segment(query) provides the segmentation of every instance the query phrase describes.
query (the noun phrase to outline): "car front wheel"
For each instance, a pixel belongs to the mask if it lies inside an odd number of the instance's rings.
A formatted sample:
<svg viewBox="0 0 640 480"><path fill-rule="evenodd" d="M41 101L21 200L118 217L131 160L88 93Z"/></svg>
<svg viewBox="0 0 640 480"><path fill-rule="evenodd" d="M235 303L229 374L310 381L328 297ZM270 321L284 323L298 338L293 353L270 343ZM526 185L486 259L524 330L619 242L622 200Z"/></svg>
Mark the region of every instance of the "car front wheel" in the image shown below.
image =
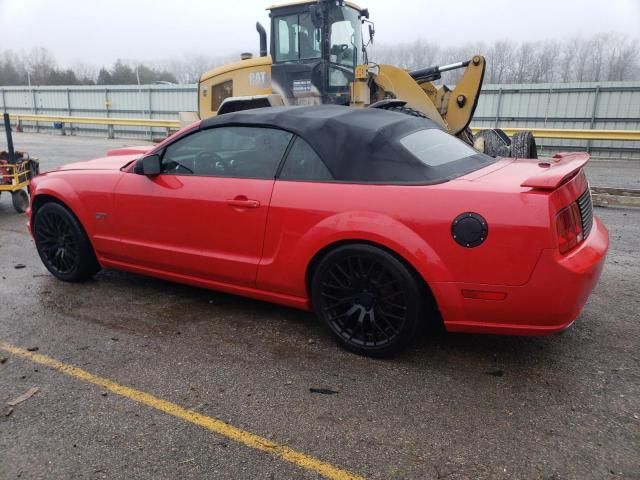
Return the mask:
<svg viewBox="0 0 640 480"><path fill-rule="evenodd" d="M374 246L361 244L338 247L323 257L314 272L311 284L312 303L316 313L343 346L356 353L369 356L387 356L401 350L413 339L422 314L421 289L414 275L403 262L390 253Z"/></svg>
<svg viewBox="0 0 640 480"><path fill-rule="evenodd" d="M67 208L57 203L51 202L43 205L36 210L33 226L34 237L38 253L46 268L56 277L65 281L76 281L88 279L101 269L97 261L91 245L81 225L74 215Z"/></svg>

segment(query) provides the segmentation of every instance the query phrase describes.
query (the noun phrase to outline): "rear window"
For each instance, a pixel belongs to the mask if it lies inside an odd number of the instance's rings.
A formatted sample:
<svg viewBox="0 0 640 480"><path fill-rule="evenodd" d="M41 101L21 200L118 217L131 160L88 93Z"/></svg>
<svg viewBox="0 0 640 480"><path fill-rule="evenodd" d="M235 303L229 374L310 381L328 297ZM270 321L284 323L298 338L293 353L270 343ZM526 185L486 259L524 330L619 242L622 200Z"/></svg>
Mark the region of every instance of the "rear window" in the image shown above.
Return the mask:
<svg viewBox="0 0 640 480"><path fill-rule="evenodd" d="M478 155L479 152L455 137L438 129L427 129L417 131L406 136L400 140L401 145L406 148L409 152L424 164L431 167L436 167L460 160L471 156Z"/></svg>

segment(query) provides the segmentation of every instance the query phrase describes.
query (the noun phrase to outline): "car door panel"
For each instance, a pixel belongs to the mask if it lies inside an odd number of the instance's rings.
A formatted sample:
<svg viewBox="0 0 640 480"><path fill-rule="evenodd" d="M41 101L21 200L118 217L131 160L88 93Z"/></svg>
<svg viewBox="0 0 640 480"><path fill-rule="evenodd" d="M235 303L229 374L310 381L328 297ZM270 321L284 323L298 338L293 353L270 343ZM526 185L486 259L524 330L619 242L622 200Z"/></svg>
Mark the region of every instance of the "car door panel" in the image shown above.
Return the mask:
<svg viewBox="0 0 640 480"><path fill-rule="evenodd" d="M150 178L129 173L117 187L117 215L120 220L121 260L153 268L225 282L253 285L262 249L262 241L273 180L165 175Z"/></svg>
<svg viewBox="0 0 640 480"><path fill-rule="evenodd" d="M163 154L163 173L152 177L128 172L117 186L117 221L121 247L116 260L143 267L221 282L253 287L262 252L263 240L276 169L292 135L279 130L236 126L200 131L169 146Z"/></svg>

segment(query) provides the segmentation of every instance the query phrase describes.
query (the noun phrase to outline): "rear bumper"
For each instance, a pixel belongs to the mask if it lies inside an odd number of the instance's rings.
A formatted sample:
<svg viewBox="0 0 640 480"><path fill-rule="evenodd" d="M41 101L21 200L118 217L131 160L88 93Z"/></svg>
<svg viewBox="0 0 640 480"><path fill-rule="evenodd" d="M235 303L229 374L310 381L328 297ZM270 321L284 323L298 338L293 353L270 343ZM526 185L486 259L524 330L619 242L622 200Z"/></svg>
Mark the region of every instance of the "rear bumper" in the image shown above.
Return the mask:
<svg viewBox="0 0 640 480"><path fill-rule="evenodd" d="M543 250L529 281L521 286L510 286L448 282L435 282L430 285L435 296L447 330L456 332L485 333L532 336L553 334L568 328L579 315L602 272L609 242L607 230L598 218L594 216L594 223L588 238L578 247L567 255L560 255L556 249ZM481 292L493 292L506 295L503 300L488 300L463 297L462 290Z"/></svg>

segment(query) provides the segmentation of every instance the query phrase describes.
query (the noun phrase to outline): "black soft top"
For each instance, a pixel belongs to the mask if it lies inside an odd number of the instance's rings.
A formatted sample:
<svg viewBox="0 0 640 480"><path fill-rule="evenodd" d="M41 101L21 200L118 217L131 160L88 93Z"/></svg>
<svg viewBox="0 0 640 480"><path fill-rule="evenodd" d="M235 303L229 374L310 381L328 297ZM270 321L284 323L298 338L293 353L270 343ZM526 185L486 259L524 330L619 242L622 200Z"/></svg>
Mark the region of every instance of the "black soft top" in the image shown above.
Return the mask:
<svg viewBox="0 0 640 480"><path fill-rule="evenodd" d="M201 129L226 125L245 125L275 127L292 132L306 140L321 158L337 181L388 183L414 183L418 184L442 182L477 168L460 168L459 162L434 167L426 165L400 144L400 139L419 130L440 128L435 123L427 119L385 110L328 105L262 108L229 113L203 120ZM472 164L478 163L470 159Z"/></svg>

